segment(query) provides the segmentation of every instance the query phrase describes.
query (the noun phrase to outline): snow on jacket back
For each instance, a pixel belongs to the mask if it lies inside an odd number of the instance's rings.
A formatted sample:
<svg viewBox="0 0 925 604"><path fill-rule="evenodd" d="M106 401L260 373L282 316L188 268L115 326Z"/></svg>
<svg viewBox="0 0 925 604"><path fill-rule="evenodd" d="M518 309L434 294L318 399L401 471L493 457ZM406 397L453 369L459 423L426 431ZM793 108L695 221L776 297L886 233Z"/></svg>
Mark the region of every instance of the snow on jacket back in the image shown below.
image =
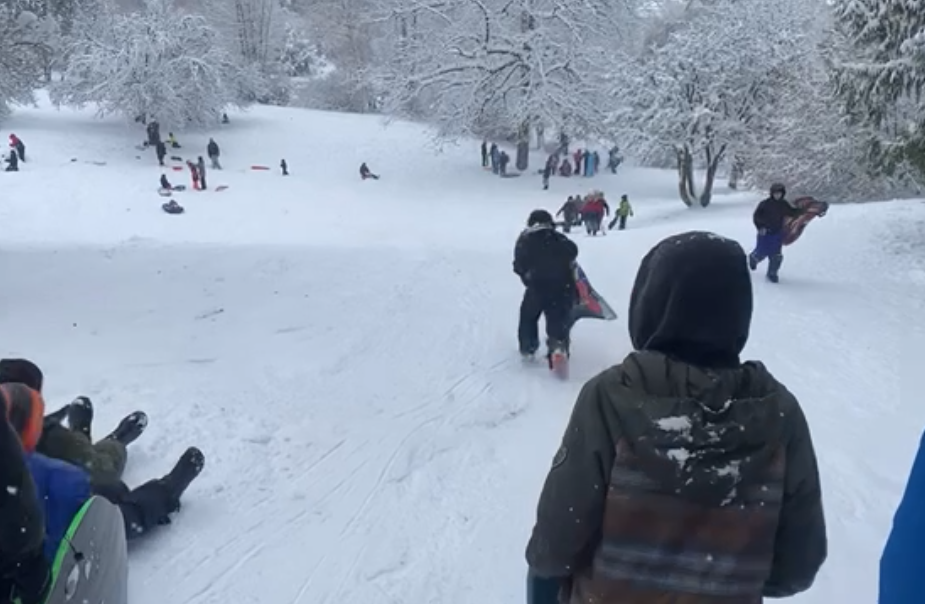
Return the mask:
<svg viewBox="0 0 925 604"><path fill-rule="evenodd" d="M82 469L74 465L34 453L26 457L26 462L35 485L38 499L43 504L45 519L45 539L43 547L46 559L53 561L59 546L76 514L91 495L89 475Z"/></svg>
<svg viewBox="0 0 925 604"><path fill-rule="evenodd" d="M894 517L892 529L886 543L880 562L879 604L909 604L925 602L925 582L922 578L922 545L925 541L925 435L924 433L907 482L904 493Z"/></svg>

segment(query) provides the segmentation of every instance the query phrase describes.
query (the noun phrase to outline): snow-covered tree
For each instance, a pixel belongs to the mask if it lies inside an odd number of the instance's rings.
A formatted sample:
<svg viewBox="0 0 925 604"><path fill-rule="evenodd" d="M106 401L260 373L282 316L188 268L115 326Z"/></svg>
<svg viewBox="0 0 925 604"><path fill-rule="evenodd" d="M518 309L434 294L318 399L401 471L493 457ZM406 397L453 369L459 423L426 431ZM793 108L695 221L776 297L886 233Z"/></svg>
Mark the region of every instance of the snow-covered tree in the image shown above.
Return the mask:
<svg viewBox="0 0 925 604"><path fill-rule="evenodd" d="M114 10L81 15L67 47L67 66L63 80L51 88L52 97L57 103L80 106L92 103L98 107L99 114L121 113L131 118L154 117L164 123L180 127L193 124L211 123L218 120L225 108L238 102L242 71L218 43L216 31L201 16L181 13L167 0L148 0L145 12L121 14Z"/></svg>
<svg viewBox="0 0 925 604"><path fill-rule="evenodd" d="M848 110L859 122L876 127L878 138L871 148L881 168L893 173L895 168L911 164L925 177L925 110L921 102L925 81L925 5L919 0L836 0L835 10L840 30L851 42L851 55L839 63L837 72L840 95L846 100Z"/></svg>
<svg viewBox="0 0 925 604"><path fill-rule="evenodd" d="M552 130L567 128L573 133L593 133L601 127L607 100L605 84L618 57L615 42L627 35L633 14L627 2L599 0L460 0L456 2L408 0L393 2L389 15L399 33L398 52L382 73L380 88L387 92L387 108L398 113L417 106L448 135L476 133L511 138L523 143L533 129L541 125Z"/></svg>
<svg viewBox="0 0 925 604"><path fill-rule="evenodd" d="M715 179L720 166L754 141L753 135L766 115L766 106L789 82L789 69L812 53L805 28L807 0L692 0L685 2L667 2L662 5L657 27L650 31L644 49L613 92L619 104L610 121L620 133L625 147L642 159L661 158L670 150L679 175L679 196L686 205L708 206L711 201ZM701 188L695 181L695 170L698 166L706 170L706 178Z"/></svg>
<svg viewBox="0 0 925 604"><path fill-rule="evenodd" d="M9 103L29 103L34 101L33 92L40 84L54 50L47 42L47 21L41 19L33 12L22 10L11 4L0 4L0 118L9 114Z"/></svg>

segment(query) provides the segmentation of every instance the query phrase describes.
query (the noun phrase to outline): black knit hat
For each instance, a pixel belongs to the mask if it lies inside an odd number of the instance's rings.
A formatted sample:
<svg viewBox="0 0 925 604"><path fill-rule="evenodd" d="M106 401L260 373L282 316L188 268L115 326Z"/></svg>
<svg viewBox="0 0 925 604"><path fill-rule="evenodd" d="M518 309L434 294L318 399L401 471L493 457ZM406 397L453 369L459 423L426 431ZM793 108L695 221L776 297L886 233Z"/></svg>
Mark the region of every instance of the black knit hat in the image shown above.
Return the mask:
<svg viewBox="0 0 925 604"><path fill-rule="evenodd" d="M43 374L37 365L30 361L25 359L0 359L0 384L9 383L21 383L41 393L43 385Z"/></svg>
<svg viewBox="0 0 925 604"><path fill-rule="evenodd" d="M529 215L527 225L530 227L538 225L554 225L554 220L552 216L548 211L541 209L535 210Z"/></svg>

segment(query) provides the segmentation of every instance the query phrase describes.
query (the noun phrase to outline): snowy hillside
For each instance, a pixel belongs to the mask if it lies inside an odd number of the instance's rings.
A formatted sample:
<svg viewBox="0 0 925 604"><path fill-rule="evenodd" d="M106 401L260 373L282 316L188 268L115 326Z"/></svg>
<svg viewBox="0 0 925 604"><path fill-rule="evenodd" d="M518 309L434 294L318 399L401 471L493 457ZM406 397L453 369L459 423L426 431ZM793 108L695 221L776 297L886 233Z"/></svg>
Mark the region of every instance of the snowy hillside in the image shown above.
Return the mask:
<svg viewBox="0 0 925 604"><path fill-rule="evenodd" d="M662 237L687 229L709 229L751 245L754 194L721 192L709 210L686 210L676 199L674 174L632 168L591 179L553 179L550 192L542 192L538 175L502 180L481 169L476 142L436 153L421 127L396 122L386 130L377 118L269 108L231 115L231 123L213 132L180 135L183 156L203 154L210 135L222 146L224 172L210 172L210 186L226 184L229 190L176 193L187 214L165 215L156 191L160 171L151 151L136 151L142 128L46 107L20 110L2 128L24 139L28 161L19 173L0 173L2 354L28 356L44 367L50 408L85 393L96 403L99 432L135 409L147 409L152 424L131 450L127 479L132 485L165 472L190 443L206 452L206 470L190 489L176 522L132 549L130 592L133 603L474 604L523 601L524 549L540 485L582 382L629 351L624 314L639 258ZM814 604L874 602L877 559L925 420L925 407L912 386L925 346L920 304L925 295L925 203L897 202L835 207L787 251L779 286L756 277L756 313L746 357L761 359L804 403L820 459L830 537L830 558L813 590L794 601ZM541 368L523 366L516 353L516 320L521 288L510 267L513 240L534 207L556 210L566 196L593 188L630 196L637 213L626 232L593 239L577 234L582 263L596 287L622 315L615 323L584 321L576 327L571 381L558 383ZM383 176L381 181L359 181L361 160ZM283 178L276 167L285 157L293 175ZM187 172L168 172L170 179L189 185Z"/></svg>

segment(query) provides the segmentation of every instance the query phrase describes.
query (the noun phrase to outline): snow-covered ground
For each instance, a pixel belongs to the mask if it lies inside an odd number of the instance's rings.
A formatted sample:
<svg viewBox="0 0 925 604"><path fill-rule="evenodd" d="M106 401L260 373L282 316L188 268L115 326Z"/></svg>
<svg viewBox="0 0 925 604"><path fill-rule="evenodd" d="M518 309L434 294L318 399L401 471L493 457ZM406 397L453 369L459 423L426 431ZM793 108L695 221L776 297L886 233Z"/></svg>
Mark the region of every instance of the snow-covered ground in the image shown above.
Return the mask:
<svg viewBox="0 0 925 604"><path fill-rule="evenodd" d="M147 409L152 424L132 449L127 479L132 485L168 470L187 445L198 444L207 456L206 470L190 489L176 522L131 549L132 603L476 604L523 601L524 548L540 486L580 385L629 351L624 316L638 259L660 238L684 230L705 228L751 244L750 212L758 196L722 190L709 210L686 210L676 200L673 174L635 168L592 179L554 179L550 192L541 191L538 176L496 179L479 167L477 143L435 151L422 127L398 123L387 128L376 118L270 108L232 115L232 123L209 133L181 135L182 153L199 155L211 133L223 149L224 172L210 172L210 185L227 184L226 192L179 192L186 215L167 216L155 191L160 171L151 153L136 151L142 128L45 107L19 110L1 129L25 140L28 161L17 174L0 173L0 276L0 354L31 357L45 369L50 408L85 393L95 401L100 432L134 409ZM925 346L925 205L919 201L832 207L786 255L779 286L756 277L756 312L747 357L760 359L802 399L821 459L831 556L814 590L796 601L817 604L874 602L877 560L925 418L925 406L912 389ZM521 286L509 269L513 242L531 208L557 209L567 195L601 187L613 199L628 193L637 211L628 231L593 240L578 234L582 263L597 288L622 315L615 323L584 321L576 327L571 381L558 383L543 368L523 366L516 354L515 328ZM356 168L364 159L383 180L360 182ZM283 178L275 168L285 157L293 175Z"/></svg>

